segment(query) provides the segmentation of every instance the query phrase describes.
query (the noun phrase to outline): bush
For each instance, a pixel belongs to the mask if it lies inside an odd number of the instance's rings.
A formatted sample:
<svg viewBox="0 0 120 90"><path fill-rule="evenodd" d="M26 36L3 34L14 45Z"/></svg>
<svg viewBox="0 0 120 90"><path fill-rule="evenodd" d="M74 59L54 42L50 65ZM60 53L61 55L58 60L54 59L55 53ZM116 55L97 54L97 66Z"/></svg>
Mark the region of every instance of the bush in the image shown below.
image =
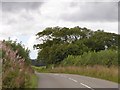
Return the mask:
<svg viewBox="0 0 120 90"><path fill-rule="evenodd" d="M26 52L26 49L21 46L23 45L19 44L19 46L17 43L13 43L10 41L6 41L2 42L2 47L3 45L2 49L4 53L2 57L3 64L2 65L2 88L27 88L31 87L33 83L32 84L33 80L31 82L31 78L34 74L34 73L28 62L29 58L28 54L29 54L27 50Z"/></svg>
<svg viewBox="0 0 120 90"><path fill-rule="evenodd" d="M29 52L31 51L27 49L29 48L26 49L25 46L24 48L21 42L20 43L16 43L16 41L12 41L11 40L7 41L3 41L6 45L10 47L13 51L17 51L17 55L18 53L20 57L25 59L28 64L30 61Z"/></svg>
<svg viewBox="0 0 120 90"><path fill-rule="evenodd" d="M115 50L103 50L105 51L95 52L91 52L85 53L82 55L76 56L70 55L66 58L65 58L61 64L65 66L68 65L66 66L73 65L77 66L84 65L92 65L90 66L97 65L104 65L108 67L113 66L111 65L116 65L114 66L118 65L118 52Z"/></svg>

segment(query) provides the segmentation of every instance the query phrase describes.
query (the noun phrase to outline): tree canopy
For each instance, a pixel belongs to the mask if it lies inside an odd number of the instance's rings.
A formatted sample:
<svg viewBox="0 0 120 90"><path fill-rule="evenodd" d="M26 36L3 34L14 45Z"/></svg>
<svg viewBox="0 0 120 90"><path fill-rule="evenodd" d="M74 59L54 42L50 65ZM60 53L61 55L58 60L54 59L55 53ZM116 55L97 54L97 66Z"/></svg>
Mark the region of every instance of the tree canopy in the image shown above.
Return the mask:
<svg viewBox="0 0 120 90"><path fill-rule="evenodd" d="M39 50L37 59L42 61L47 64L55 64L59 63L65 59L68 55L81 55L85 52L93 51L97 52L103 50L109 49L113 49L116 50L118 46L118 34L113 33L105 32L102 30L92 31L91 29L83 28L77 26L73 28L61 27L56 26L58 27L49 27L42 31L43 32L38 32L36 35L39 40L43 41L43 43L41 43L34 45L34 49L35 48Z"/></svg>

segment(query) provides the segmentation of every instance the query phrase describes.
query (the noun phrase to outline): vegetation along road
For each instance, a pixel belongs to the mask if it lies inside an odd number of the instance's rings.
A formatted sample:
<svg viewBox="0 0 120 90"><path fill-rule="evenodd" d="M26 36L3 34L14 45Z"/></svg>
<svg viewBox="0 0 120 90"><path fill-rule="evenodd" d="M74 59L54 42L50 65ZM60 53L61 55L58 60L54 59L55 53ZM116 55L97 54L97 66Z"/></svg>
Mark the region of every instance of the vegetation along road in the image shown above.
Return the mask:
<svg viewBox="0 0 120 90"><path fill-rule="evenodd" d="M0 53L2 53L2 55L0 55L0 60L2 63L2 70L0 74L3 76L2 79L2 88L36 88L38 83L38 88L85 88L93 90L99 90L95 88L109 88L106 90L115 90L112 88L118 88L118 84L116 83L120 83L120 79L118 76L118 68L120 65L120 59L118 59L119 52L120 50L118 47L120 43L120 35L118 34L113 33L105 32L102 30L92 31L91 29L83 28L82 28L78 26L71 28L64 27L60 27L56 26L58 27L49 27L44 30L43 31L36 34L37 38L41 43L34 44L33 48L38 50L38 54L36 59L32 61L29 55L30 54L30 50L24 46L21 42L13 41L9 38L8 41L4 40L0 42L1 47L0 49ZM35 74L35 70L40 73ZM39 65L42 67L37 67ZM64 73L62 74L57 74L59 73ZM39 82L38 80L37 78L39 78Z"/></svg>

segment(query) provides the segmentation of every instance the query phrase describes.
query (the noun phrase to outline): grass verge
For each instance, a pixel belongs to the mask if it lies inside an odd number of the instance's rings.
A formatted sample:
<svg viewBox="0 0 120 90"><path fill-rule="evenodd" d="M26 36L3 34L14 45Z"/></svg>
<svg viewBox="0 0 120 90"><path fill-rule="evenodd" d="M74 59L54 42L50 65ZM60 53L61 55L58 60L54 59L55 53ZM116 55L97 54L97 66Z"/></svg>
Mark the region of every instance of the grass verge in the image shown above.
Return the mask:
<svg viewBox="0 0 120 90"><path fill-rule="evenodd" d="M31 74L30 84L29 88L37 88L38 84L38 78L34 73L32 76Z"/></svg>
<svg viewBox="0 0 120 90"><path fill-rule="evenodd" d="M75 74L87 76L91 77L98 78L111 81L119 83L118 82L120 83L120 80L117 79L119 79L118 76L118 67L116 66L112 66L108 68L108 67L96 65L92 67L90 66L79 66L81 67L75 66L68 66L64 67L58 66L60 67L55 67L54 69L48 68L47 69L44 67L37 67L33 66L34 69L39 72L50 73L62 73L71 74Z"/></svg>
<svg viewBox="0 0 120 90"><path fill-rule="evenodd" d="M33 73L34 74L28 75L26 75L27 79L26 78L25 88L37 88L38 84L38 79L37 75Z"/></svg>

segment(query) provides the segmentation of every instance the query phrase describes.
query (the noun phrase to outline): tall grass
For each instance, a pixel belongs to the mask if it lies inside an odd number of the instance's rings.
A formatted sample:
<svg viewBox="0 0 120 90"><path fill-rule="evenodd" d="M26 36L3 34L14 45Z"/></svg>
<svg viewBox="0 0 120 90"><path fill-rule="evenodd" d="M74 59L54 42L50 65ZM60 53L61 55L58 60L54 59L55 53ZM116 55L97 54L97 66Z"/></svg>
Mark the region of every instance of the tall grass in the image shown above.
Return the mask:
<svg viewBox="0 0 120 90"><path fill-rule="evenodd" d="M49 69L47 69L43 67L44 68L38 67L33 67L36 71L41 72L46 72L49 73L47 72L54 73L62 73L75 74L87 76L98 78L107 80L111 81L116 82L120 81L119 79L118 81L118 67L114 66L112 66L108 68L107 66L95 65L93 66L63 66L65 67L62 66L56 67L53 69L47 68Z"/></svg>
<svg viewBox="0 0 120 90"><path fill-rule="evenodd" d="M2 65L2 87L3 89L10 88L30 88L32 86L36 86L34 85L33 84L33 80L36 78L33 79L34 76L35 78L34 74L34 72L29 63L28 64L24 57L21 57L16 49L16 51L14 51L10 45L6 45L6 43L4 42L1 43L0 44L2 44L2 49L4 52L4 53L1 60L3 64Z"/></svg>

